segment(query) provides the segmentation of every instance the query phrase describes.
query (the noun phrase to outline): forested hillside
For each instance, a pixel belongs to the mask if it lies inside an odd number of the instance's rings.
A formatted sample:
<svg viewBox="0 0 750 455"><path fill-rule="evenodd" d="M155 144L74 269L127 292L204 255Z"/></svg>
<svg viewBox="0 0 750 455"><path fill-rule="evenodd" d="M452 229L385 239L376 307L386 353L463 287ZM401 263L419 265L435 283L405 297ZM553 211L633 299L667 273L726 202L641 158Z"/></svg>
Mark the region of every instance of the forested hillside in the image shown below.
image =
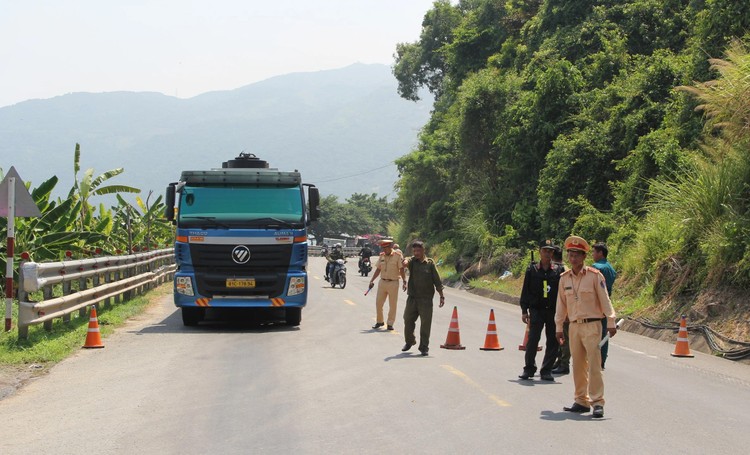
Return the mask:
<svg viewBox="0 0 750 455"><path fill-rule="evenodd" d="M711 288L750 286L750 188L750 58L750 2L731 0L633 0L629 1L561 0L441 0L426 13L419 42L398 44L394 69L402 97L417 100L419 88L426 87L436 98L435 108L415 150L398 161L400 172L398 204L402 217L400 238L425 237L445 256L493 259L509 251L525 252L530 243L549 237L560 240L571 234L609 242L612 255L634 295L646 294L655 301Z"/></svg>

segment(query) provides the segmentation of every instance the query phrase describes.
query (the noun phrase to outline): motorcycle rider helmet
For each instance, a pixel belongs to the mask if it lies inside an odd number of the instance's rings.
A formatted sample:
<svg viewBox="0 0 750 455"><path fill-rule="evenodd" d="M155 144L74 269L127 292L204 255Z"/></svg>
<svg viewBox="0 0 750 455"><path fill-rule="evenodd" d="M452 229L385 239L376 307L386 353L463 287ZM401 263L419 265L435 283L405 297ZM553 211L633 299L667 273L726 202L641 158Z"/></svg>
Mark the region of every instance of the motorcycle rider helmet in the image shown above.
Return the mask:
<svg viewBox="0 0 750 455"><path fill-rule="evenodd" d="M334 248L340 248L342 247L341 243L336 243L334 246Z"/></svg>

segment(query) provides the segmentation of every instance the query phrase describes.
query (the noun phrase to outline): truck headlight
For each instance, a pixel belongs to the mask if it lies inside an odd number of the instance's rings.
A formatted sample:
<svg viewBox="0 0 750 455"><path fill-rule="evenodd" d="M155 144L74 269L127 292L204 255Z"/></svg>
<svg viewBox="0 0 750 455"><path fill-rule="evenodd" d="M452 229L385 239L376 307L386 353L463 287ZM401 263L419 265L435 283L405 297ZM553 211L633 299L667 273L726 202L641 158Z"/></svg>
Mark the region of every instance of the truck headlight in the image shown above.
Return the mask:
<svg viewBox="0 0 750 455"><path fill-rule="evenodd" d="M290 296L301 294L305 292L306 281L305 277L291 277L289 285L287 295Z"/></svg>
<svg viewBox="0 0 750 455"><path fill-rule="evenodd" d="M179 276L175 278L175 290L177 293L189 296L194 296L193 286L191 277L185 276Z"/></svg>

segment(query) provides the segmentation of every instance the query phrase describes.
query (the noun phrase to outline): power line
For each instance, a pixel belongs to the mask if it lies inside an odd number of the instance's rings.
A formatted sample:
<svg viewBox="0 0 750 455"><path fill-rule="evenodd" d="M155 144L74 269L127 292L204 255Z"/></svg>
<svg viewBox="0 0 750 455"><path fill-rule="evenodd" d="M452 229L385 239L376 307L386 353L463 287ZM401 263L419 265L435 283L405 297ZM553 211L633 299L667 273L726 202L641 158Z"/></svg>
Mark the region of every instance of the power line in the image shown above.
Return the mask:
<svg viewBox="0 0 750 455"><path fill-rule="evenodd" d="M325 180L319 180L315 182L317 184L330 182L359 176L363 175L395 165L395 163L391 162L389 164L358 173L334 178Z"/></svg>

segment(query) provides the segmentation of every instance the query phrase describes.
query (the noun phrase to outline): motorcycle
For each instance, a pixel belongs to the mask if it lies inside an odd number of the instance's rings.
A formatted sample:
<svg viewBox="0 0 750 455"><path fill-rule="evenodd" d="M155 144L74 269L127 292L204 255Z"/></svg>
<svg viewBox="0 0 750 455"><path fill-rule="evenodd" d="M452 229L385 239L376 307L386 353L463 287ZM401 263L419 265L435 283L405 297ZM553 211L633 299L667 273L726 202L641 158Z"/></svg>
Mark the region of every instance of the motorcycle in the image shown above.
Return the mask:
<svg viewBox="0 0 750 455"><path fill-rule="evenodd" d="M359 263L359 272L363 277L367 277L369 273L372 269L372 264L371 266L370 258L365 256L365 257L360 258Z"/></svg>
<svg viewBox="0 0 750 455"><path fill-rule="evenodd" d="M332 289L337 285L339 285L341 289L344 289L346 285L346 268L344 259L336 259L331 273L329 279Z"/></svg>

